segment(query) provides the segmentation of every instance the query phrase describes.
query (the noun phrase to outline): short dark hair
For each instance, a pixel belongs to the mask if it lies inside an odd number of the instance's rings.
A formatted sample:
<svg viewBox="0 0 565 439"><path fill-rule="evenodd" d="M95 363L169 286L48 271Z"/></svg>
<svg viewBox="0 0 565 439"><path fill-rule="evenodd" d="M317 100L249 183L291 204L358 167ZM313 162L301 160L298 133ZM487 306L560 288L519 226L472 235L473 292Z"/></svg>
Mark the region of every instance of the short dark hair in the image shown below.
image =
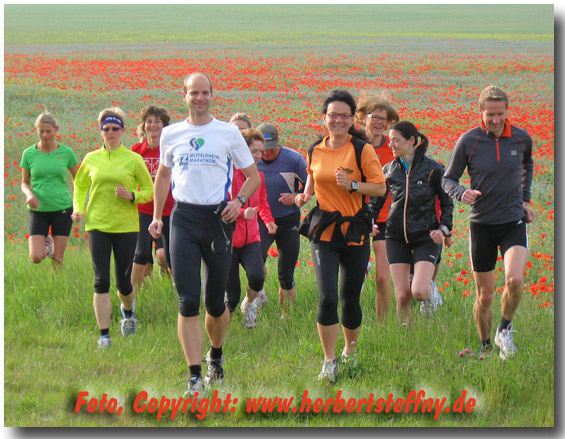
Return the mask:
<svg viewBox="0 0 565 439"><path fill-rule="evenodd" d="M356 111L356 104L355 99L347 90L337 89L332 91L328 97L325 100L322 106L322 114L326 115L329 105L334 102L342 102L348 105L351 109L352 119L355 115ZM352 124L348 131L350 135L361 139L368 143L368 139L364 131L358 129Z"/></svg>

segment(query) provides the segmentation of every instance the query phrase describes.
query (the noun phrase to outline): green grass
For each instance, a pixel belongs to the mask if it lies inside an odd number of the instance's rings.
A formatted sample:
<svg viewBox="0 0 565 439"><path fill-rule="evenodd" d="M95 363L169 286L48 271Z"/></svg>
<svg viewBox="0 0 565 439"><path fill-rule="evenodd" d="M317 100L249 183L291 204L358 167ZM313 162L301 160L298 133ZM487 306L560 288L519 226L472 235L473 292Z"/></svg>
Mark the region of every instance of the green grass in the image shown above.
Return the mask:
<svg viewBox="0 0 565 439"><path fill-rule="evenodd" d="M5 5L5 44L11 46L68 44L71 36L74 44L91 43L192 43L246 44L250 43L287 44L317 44L335 41L341 44L358 44L360 40L391 36L404 36L412 38L487 39L549 41L553 39L553 5L491 5L487 6L467 5L220 5L162 5L157 8L151 5Z"/></svg>
<svg viewBox="0 0 565 439"><path fill-rule="evenodd" d="M335 385L318 383L316 377L323 357L316 330L317 289L311 268L303 263L297 269L298 298L290 318L281 321L273 275L268 276L267 289L270 303L261 314L257 330L244 329L241 312L231 322L225 348L226 382L218 388L221 398L229 393L243 401L246 397L281 396L299 398L306 389L313 399L335 397L337 390L356 398L368 397L371 392L378 397L405 397L410 390L424 389L427 395L446 396L451 403L465 390L478 400L476 412L470 415L442 414L437 422L431 415L319 414L254 415L245 413L241 406L235 414L213 414L202 420L180 415L173 421L134 413L128 404L143 389L152 396L176 398L182 395L187 372L176 334L176 295L168 280L156 274L139 296L139 330L135 337L124 339L119 333L118 301L113 293L112 348L106 352L96 351L97 330L91 304L92 276L88 253L84 248L67 253L65 271L53 277L47 262L32 268L22 245L7 245L5 257L5 426L313 426L337 425L358 426L553 426L553 308L537 309L535 299L526 295L517 315L517 341L520 351L515 359L502 362L495 353L483 362L471 357L460 358L457 353L467 347L476 353L478 344L471 316L472 296L462 297L458 288L448 288L444 293L445 305L432 320L424 320L414 306L414 324L408 328L400 327L392 316L382 327L376 324L373 303L375 292L374 281L368 280L362 295L364 318L359 344L360 359L358 373L353 376L342 376ZM98 399L105 393L122 401L125 407L121 416L76 414L72 411L78 392L85 390ZM301 260L307 259L308 245L303 245ZM269 270L274 270L273 260L269 258ZM448 276L445 266L440 281ZM499 317L499 308L496 304L494 316ZM344 346L340 336L338 349ZM537 328L534 335L528 328Z"/></svg>

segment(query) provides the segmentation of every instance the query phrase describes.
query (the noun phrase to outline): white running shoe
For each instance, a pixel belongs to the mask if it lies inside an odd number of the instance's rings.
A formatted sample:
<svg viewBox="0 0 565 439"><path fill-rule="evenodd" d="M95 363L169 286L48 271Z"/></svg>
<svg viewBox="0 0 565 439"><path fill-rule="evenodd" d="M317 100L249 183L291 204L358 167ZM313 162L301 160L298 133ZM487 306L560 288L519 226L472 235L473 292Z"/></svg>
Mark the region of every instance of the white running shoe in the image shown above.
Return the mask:
<svg viewBox="0 0 565 439"><path fill-rule="evenodd" d="M258 303L257 304L258 309L262 309L263 308L267 305L268 301L264 288L258 292L257 297L253 300Z"/></svg>
<svg viewBox="0 0 565 439"><path fill-rule="evenodd" d="M318 380L322 380L326 379L330 382L335 382L337 375L337 359L331 359L329 360L324 360L322 363L322 370L318 376Z"/></svg>
<svg viewBox="0 0 565 439"><path fill-rule="evenodd" d="M195 393L202 395L204 391L205 387L201 377L200 376L192 375L187 382L187 389L183 395L183 399L184 398L194 397Z"/></svg>
<svg viewBox="0 0 565 439"><path fill-rule="evenodd" d="M443 305L443 302L436 285L433 279L430 283L431 290L429 298L421 302L420 311L423 316L427 318L432 317L441 305Z"/></svg>
<svg viewBox="0 0 565 439"><path fill-rule="evenodd" d="M366 270L364 278L363 285L364 287L364 284L371 271L372 266L370 260L367 264Z"/></svg>
<svg viewBox="0 0 565 439"><path fill-rule="evenodd" d="M98 343L98 348L101 349L107 349L111 347L111 339L109 335L103 335L105 336L100 336L100 337L97 343Z"/></svg>
<svg viewBox="0 0 565 439"><path fill-rule="evenodd" d="M494 340L496 345L500 348L500 358L504 360L510 357L513 357L517 351L517 349L513 341L513 337L512 333L517 332L512 329L512 324L511 322L507 329L503 329L501 332L497 327L496 335Z"/></svg>
<svg viewBox="0 0 565 439"><path fill-rule="evenodd" d="M45 244L46 250L46 257L52 258L53 256L53 244L52 240L49 236L46 236Z"/></svg>
<svg viewBox="0 0 565 439"><path fill-rule="evenodd" d="M134 317L135 307L135 303L134 301L131 312L131 317L126 317L124 308L122 303L120 305L120 309L122 317L120 321L121 332L125 338L136 333L137 321Z"/></svg>
<svg viewBox="0 0 565 439"><path fill-rule="evenodd" d="M246 307L245 310L245 324L248 329L251 329L257 326L257 301L256 299L251 302L248 302Z"/></svg>
<svg viewBox="0 0 565 439"><path fill-rule="evenodd" d="M443 305L443 301L438 289L437 286L433 280L431 282L431 291L432 301L436 304L436 308Z"/></svg>

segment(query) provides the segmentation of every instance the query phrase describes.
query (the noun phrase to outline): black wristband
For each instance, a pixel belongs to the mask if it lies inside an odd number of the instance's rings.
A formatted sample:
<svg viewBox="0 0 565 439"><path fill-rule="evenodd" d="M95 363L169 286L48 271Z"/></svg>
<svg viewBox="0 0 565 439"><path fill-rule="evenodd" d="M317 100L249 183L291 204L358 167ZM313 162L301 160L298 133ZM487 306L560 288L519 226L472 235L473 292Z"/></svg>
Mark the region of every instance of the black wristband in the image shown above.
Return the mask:
<svg viewBox="0 0 565 439"><path fill-rule="evenodd" d="M131 196L132 196L131 203L134 204L135 204L135 192L130 192Z"/></svg>

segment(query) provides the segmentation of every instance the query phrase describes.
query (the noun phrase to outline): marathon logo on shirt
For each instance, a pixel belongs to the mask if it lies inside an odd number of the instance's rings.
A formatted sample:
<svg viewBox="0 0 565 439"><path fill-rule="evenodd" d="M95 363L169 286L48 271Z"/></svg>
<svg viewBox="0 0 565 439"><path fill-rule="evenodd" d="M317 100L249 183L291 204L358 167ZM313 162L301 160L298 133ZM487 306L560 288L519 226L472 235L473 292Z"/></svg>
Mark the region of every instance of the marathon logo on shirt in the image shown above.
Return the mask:
<svg viewBox="0 0 565 439"><path fill-rule="evenodd" d="M202 147L203 147L205 142L204 139L200 138L192 138L189 143L192 149L197 151Z"/></svg>

